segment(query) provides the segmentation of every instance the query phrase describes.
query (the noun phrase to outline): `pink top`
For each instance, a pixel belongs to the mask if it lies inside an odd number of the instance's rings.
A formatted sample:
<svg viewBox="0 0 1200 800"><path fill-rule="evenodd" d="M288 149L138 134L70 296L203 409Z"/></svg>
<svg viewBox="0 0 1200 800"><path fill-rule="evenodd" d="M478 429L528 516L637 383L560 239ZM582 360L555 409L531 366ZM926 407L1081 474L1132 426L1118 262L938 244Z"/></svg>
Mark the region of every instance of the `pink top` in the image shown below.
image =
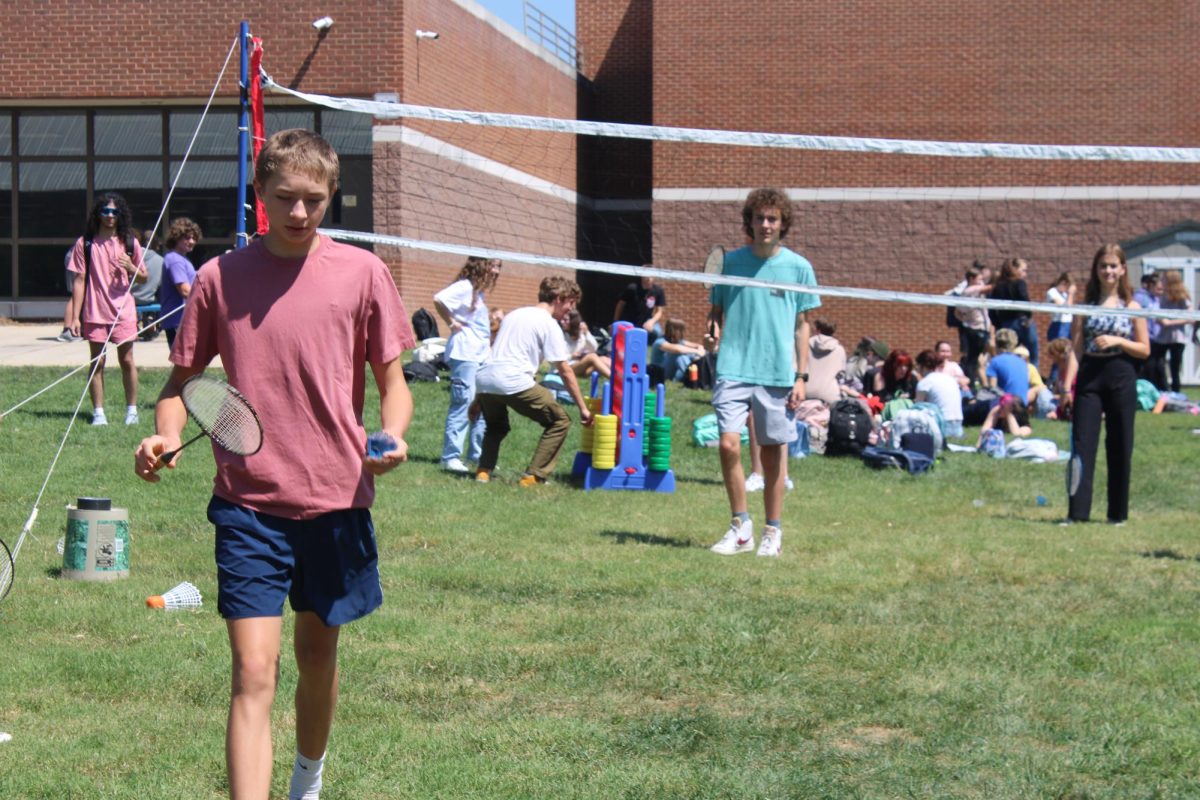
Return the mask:
<svg viewBox="0 0 1200 800"><path fill-rule="evenodd" d="M118 308L121 321L136 322L136 301L128 293L131 281L129 274L120 265L120 257L125 254L125 247L118 237L111 236L105 239L94 239L91 248L91 274L88 279L81 319L83 323L110 325L117 320ZM80 274L85 273L84 238L80 237L72 249L68 270ZM141 245L134 239L132 262L144 273Z"/></svg>
<svg viewBox="0 0 1200 800"><path fill-rule="evenodd" d="M209 261L199 270L169 359L183 367L205 366L219 353L230 384L243 393L258 412L265 433L262 449L253 456L237 456L212 446L218 467L213 494L260 512L293 519L310 519L330 511L370 507L374 496L373 477L362 468L366 437L362 418L366 364L383 365L396 359L415 343L405 309L386 265L370 252L321 237L316 251L301 259L283 259L272 255L260 241Z"/></svg>

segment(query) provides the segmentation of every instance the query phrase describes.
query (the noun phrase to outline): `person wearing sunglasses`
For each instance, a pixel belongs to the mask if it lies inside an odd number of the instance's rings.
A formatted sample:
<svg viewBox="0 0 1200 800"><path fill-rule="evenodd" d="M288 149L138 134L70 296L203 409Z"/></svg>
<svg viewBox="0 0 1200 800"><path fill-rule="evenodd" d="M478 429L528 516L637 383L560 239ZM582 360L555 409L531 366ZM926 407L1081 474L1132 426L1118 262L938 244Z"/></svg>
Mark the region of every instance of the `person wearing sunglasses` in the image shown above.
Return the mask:
<svg viewBox="0 0 1200 800"><path fill-rule="evenodd" d="M136 337L136 302L130 292L131 284L145 282L148 276L140 245L132 233L131 213L125 199L116 193L105 193L97 199L88 218L84 235L77 240L72 250L68 268L74 275L72 308L75 317L69 322L72 335L82 335L89 343L91 359L100 359L89 388L93 406L92 425L107 425L104 408L104 350L108 340L116 344L126 400L125 425L133 425L139 422L137 404L138 377L133 355L133 344Z"/></svg>

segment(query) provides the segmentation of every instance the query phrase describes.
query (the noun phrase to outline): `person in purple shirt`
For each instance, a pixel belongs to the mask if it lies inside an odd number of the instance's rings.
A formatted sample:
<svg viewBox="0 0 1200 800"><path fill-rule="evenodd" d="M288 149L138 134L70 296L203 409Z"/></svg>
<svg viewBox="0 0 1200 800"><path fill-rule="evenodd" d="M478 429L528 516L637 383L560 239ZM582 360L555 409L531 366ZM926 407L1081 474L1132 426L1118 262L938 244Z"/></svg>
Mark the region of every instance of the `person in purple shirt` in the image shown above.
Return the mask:
<svg viewBox="0 0 1200 800"><path fill-rule="evenodd" d="M187 256L201 240L202 232L197 223L186 217L179 217L171 222L166 242L167 251L163 265L163 278L159 288L161 310L159 326L166 332L169 347L173 347L174 339L182 317L181 307L185 304L197 272Z"/></svg>

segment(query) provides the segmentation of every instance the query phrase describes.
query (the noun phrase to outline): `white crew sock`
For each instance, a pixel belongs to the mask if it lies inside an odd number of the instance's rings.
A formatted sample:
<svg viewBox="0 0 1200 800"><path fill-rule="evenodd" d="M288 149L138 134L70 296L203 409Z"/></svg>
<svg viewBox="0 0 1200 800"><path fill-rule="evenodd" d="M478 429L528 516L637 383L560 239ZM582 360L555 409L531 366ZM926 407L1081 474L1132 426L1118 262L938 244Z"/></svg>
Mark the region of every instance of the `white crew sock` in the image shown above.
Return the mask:
<svg viewBox="0 0 1200 800"><path fill-rule="evenodd" d="M324 755L317 759L310 759L297 752L288 793L288 800L319 800L320 791L322 787L322 775Z"/></svg>

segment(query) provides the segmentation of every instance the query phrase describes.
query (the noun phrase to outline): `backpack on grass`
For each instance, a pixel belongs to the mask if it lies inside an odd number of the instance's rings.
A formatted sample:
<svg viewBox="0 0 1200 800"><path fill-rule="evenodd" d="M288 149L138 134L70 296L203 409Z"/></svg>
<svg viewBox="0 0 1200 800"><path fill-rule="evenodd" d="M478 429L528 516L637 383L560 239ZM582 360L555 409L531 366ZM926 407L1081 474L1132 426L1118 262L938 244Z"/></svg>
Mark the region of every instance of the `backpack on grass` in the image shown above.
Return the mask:
<svg viewBox="0 0 1200 800"><path fill-rule="evenodd" d="M825 454L830 456L845 455L859 456L868 445L873 426L872 417L865 407L855 399L844 399L837 402L831 409L825 449Z"/></svg>
<svg viewBox="0 0 1200 800"><path fill-rule="evenodd" d="M417 382L436 382L440 381L437 368L430 362L413 361L403 366L403 371L406 381L410 383Z"/></svg>
<svg viewBox="0 0 1200 800"><path fill-rule="evenodd" d="M429 311L422 307L413 314L411 319L413 332L417 342L421 342L427 339L439 336L438 333L437 321Z"/></svg>
<svg viewBox="0 0 1200 800"><path fill-rule="evenodd" d="M879 469L903 469L913 475L923 474L931 469L935 459L925 454L904 449L869 446L862 451L862 459L866 465Z"/></svg>

